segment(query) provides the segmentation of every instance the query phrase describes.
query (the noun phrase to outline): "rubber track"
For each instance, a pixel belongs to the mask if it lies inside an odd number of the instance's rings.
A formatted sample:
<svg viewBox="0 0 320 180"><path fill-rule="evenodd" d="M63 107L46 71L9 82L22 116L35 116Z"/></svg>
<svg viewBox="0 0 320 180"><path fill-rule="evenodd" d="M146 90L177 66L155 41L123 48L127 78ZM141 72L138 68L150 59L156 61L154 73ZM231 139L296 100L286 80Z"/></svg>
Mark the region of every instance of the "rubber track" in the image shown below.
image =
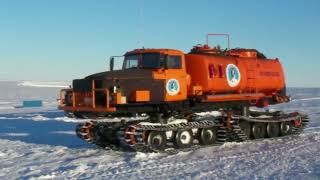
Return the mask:
<svg viewBox="0 0 320 180"><path fill-rule="evenodd" d="M243 132L238 124L239 120L244 120L252 122L280 122L291 121L300 117L302 121L302 127L299 128L293 127L291 134L300 134L307 125L309 121L307 115L297 114L280 114L277 112L273 114L269 113L266 115L272 115L272 118L257 118L259 117L250 118L239 116L232 117L232 129L228 129L225 125L221 123L221 117L212 117L212 120L201 120L192 122L176 124L150 125L143 125L146 120L142 120L131 121L125 124L122 124L118 122L107 122L91 121L93 125L89 132L91 138L87 138L89 133L84 133L82 131L84 124L79 124L76 129L76 134L82 139L90 143L107 149L116 150L124 150L144 152L164 152L170 154L174 154L183 151L190 151L205 147L221 145L226 142L242 142L250 139ZM218 132L217 137L217 141L215 144L204 146L203 145L195 144L188 148L177 149L169 143L167 148L163 150L154 149L146 144L143 140L142 133L146 131L172 131L194 129L209 128L211 127L216 127ZM113 130L116 137L115 142L107 142L101 133L106 130ZM126 139L126 133L132 133L124 131L128 128L134 128L135 130L133 135L136 139L136 144L130 144L131 139ZM255 139L259 141L264 139Z"/></svg>

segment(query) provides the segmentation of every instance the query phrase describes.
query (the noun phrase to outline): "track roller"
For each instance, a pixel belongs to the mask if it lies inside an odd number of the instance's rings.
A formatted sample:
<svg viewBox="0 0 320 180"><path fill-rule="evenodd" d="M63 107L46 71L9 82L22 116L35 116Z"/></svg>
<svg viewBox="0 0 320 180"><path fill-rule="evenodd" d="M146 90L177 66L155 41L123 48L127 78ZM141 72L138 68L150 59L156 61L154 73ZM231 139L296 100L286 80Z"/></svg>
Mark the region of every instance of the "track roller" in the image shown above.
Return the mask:
<svg viewBox="0 0 320 180"><path fill-rule="evenodd" d="M265 123L255 122L254 122L252 126L252 135L254 139L258 139L265 138L266 136L266 127Z"/></svg>
<svg viewBox="0 0 320 180"><path fill-rule="evenodd" d="M167 142L167 140L166 133L161 131L152 131L148 133L147 143L150 148L160 150L164 150L166 146Z"/></svg>
<svg viewBox="0 0 320 180"><path fill-rule="evenodd" d="M275 123L271 122L273 123L269 122L271 123L267 123L267 134L269 138L271 138L278 137L280 134L280 127L279 123Z"/></svg>
<svg viewBox="0 0 320 180"><path fill-rule="evenodd" d="M203 145L210 145L216 143L217 139L217 128L202 128L204 129L200 129L199 140L200 144Z"/></svg>
<svg viewBox="0 0 320 180"><path fill-rule="evenodd" d="M193 135L192 130L180 130L176 132L174 144L179 148L187 148L191 146L193 142Z"/></svg>
<svg viewBox="0 0 320 180"><path fill-rule="evenodd" d="M293 127L292 122L291 122L287 121L289 122L284 122L280 123L280 130L281 136L283 136L291 134Z"/></svg>

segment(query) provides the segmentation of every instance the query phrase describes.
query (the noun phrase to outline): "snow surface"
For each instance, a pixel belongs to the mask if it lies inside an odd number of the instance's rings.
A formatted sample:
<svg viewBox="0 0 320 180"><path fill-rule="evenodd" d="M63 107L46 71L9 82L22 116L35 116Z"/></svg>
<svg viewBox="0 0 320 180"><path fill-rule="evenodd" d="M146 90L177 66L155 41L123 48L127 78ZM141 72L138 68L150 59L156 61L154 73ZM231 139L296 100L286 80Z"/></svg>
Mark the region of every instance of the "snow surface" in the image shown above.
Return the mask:
<svg viewBox="0 0 320 180"><path fill-rule="evenodd" d="M309 114L311 119L310 126L302 135L291 137L285 137L274 140L271 139L239 143L227 143L222 146L204 148L190 152L183 152L173 155L154 153L147 153L119 152L101 149L86 143L76 137L74 129L78 121L82 121L64 117L63 112L56 110L56 104L59 88L51 87L20 86L18 82L0 82L0 179L303 179L320 179L320 89L307 89L299 88L289 89L289 93L292 95L293 101L287 104L275 106L270 108L288 111L299 111ZM42 99L45 107L37 108L25 108L14 109L25 99Z"/></svg>

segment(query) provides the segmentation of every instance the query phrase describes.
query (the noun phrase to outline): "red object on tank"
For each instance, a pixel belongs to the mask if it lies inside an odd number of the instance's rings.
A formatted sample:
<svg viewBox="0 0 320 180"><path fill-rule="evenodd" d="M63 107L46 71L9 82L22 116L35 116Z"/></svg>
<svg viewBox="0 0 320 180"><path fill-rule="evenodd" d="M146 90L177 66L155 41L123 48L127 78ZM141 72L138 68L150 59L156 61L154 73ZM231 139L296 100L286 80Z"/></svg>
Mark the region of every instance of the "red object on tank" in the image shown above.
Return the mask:
<svg viewBox="0 0 320 180"><path fill-rule="evenodd" d="M216 75L216 71L214 65L209 65L209 74L210 78L212 78Z"/></svg>

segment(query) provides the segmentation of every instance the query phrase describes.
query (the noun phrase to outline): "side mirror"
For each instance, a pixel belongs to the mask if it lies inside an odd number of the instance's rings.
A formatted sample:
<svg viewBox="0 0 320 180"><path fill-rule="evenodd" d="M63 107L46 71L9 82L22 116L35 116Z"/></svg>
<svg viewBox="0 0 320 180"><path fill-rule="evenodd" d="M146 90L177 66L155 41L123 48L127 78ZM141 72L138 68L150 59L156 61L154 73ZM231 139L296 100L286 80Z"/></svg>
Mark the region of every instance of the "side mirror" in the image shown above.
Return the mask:
<svg viewBox="0 0 320 180"><path fill-rule="evenodd" d="M111 57L110 60L110 65L109 63L110 71L113 71L114 67L114 57Z"/></svg>

